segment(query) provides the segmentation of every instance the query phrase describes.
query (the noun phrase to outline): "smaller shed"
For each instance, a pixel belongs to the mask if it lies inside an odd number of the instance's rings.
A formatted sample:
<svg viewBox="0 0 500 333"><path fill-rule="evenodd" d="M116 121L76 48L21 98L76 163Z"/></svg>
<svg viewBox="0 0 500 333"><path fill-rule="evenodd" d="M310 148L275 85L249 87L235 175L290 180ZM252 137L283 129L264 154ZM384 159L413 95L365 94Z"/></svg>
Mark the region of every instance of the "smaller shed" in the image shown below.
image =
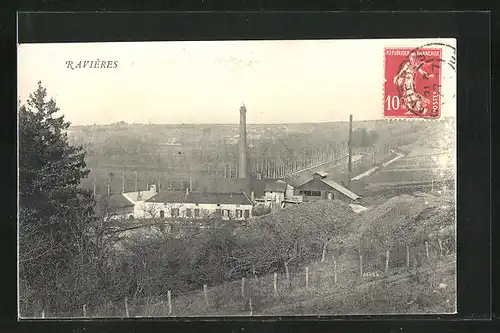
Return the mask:
<svg viewBox="0 0 500 333"><path fill-rule="evenodd" d="M288 185L283 181L281 180L277 180L277 181L270 183L266 184L265 189L265 193L271 193L275 192L280 193L285 193L286 190Z"/></svg>
<svg viewBox="0 0 500 333"><path fill-rule="evenodd" d="M266 184L265 189L265 193L264 198L273 202L278 207L282 207L284 202L286 198L293 196L293 187L289 185L283 180L277 180Z"/></svg>
<svg viewBox="0 0 500 333"><path fill-rule="evenodd" d="M295 187L295 195L299 195L303 197L303 201L309 201L321 199L327 199L331 200L338 199L351 203L361 198L358 195L341 185L332 180L327 179L327 174L318 172L314 174L312 179L307 182Z"/></svg>

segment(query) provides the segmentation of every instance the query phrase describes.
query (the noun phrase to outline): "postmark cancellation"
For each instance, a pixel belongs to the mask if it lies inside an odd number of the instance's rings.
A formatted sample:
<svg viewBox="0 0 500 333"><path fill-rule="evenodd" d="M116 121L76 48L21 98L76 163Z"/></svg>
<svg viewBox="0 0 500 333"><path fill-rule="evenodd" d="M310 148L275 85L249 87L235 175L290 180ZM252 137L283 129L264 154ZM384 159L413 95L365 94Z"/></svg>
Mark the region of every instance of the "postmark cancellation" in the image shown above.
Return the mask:
<svg viewBox="0 0 500 333"><path fill-rule="evenodd" d="M454 87L450 79L455 79L454 75L456 68L456 56L454 47L447 44L434 43L418 47L384 47L384 76L383 115L385 119L441 119L443 114L442 110L445 103L455 98L455 92L451 93Z"/></svg>

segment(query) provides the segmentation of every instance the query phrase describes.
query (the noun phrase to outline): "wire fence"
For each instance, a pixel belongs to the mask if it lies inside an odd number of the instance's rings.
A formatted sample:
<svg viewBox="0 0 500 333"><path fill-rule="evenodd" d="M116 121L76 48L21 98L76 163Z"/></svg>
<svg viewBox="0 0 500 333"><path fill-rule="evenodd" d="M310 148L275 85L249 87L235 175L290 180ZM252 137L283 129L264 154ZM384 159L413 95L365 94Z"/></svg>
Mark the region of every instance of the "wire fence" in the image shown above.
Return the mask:
<svg viewBox="0 0 500 333"><path fill-rule="evenodd" d="M353 292L357 286L369 282L387 278L405 271L409 271L437 263L443 258L456 253L455 238L449 236L432 239L416 244L387 249L383 251L361 254L350 251L335 257L331 252L324 262L316 262L292 271L281 270L270 274L261 276L253 275L214 286L203 285L199 290L179 293L174 290L169 291L164 295L131 299L126 298L121 302L110 302L93 306L83 304L80 313L70 312L47 313L44 309L37 318L90 318L163 317L220 316L248 316L257 315L263 310L267 312L271 308L309 300L315 297Z"/></svg>

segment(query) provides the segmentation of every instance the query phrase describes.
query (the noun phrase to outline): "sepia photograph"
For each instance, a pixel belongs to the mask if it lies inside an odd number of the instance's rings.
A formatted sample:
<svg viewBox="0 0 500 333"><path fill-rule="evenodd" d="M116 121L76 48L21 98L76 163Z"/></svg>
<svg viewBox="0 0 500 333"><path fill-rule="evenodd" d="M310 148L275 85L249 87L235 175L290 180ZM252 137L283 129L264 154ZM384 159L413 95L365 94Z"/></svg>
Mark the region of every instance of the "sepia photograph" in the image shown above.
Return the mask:
<svg viewBox="0 0 500 333"><path fill-rule="evenodd" d="M355 39L195 41L18 44L18 315L19 319L229 317L457 314L456 121L456 39L429 39Z"/></svg>

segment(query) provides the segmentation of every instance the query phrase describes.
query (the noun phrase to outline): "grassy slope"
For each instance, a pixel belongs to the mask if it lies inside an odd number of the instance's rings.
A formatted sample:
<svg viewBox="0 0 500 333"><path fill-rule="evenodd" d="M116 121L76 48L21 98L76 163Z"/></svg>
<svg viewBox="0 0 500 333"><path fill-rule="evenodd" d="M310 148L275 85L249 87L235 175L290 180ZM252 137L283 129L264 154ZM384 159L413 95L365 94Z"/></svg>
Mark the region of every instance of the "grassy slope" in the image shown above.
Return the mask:
<svg viewBox="0 0 500 333"><path fill-rule="evenodd" d="M252 297L253 316L334 315L394 314L429 313L452 313L455 309L455 267L454 254L443 258L435 258L420 267L409 270L403 268L391 270L388 275L376 278L357 278L353 270L353 263L339 262L337 269L339 273L336 285L333 280L333 266L332 262L311 264L310 271L309 287L305 288L304 274L292 275L292 287L287 290L284 276L280 275L278 285L278 296L273 293L273 276L264 276L256 280L252 279L246 280L245 299L241 295L241 285L239 281L209 288L207 293L209 305L206 305L203 291L180 295L172 295L172 316L184 317L197 316L249 316L249 297ZM129 305L132 316L145 317L168 316L168 305L165 299L150 299L149 304ZM446 284L445 288L439 290L439 284Z"/></svg>
<svg viewBox="0 0 500 333"><path fill-rule="evenodd" d="M309 262L309 288L305 288L304 267L291 274L291 287L287 288L284 273L278 273L278 295L274 295L273 286L273 275L246 279L245 284L245 297L241 297L241 281L235 281L217 286L209 286L207 294L209 305L206 305L203 291L179 295L172 291L173 316L218 316L222 315L239 316L249 314L249 297L252 297L253 315L282 315L305 314L326 315L330 314L403 313L441 313L454 311L455 279L455 267L453 254L443 258L438 255L437 245L430 242L430 260L425 259L425 249L411 245L418 266L408 270L404 267L404 251L391 252L390 269L387 276L358 278L358 262L355 249L364 235L369 235L369 243L376 244L372 251L384 253L386 244L377 249L378 243L374 239L391 239L396 235L404 241L422 243L421 235L435 235L444 226L453 226L454 219L442 207L449 199L427 196L401 196L382 203L359 215L354 224L346 230L346 234L340 239L345 250L336 255L337 263L335 270L332 260L333 246L329 249L326 263ZM164 316L168 314L168 305L165 298L149 300L149 304L131 304L130 309L132 316ZM102 316L123 315L123 309L113 314L102 308L95 310ZM373 271L373 262L365 259L364 272ZM436 288L442 282L448 286L441 291ZM335 271L337 272L337 284L333 283ZM404 220L397 217L406 216L410 219ZM427 213L423 217L418 214L424 211Z"/></svg>
<svg viewBox="0 0 500 333"><path fill-rule="evenodd" d="M323 291L324 296L318 294L313 299L286 305L265 309L259 314L266 315L278 314L283 315L347 315L401 314L420 313L451 313L455 311L455 271L454 257L450 256L441 261L424 265L418 269L410 270L400 270L386 277L369 281L360 281L360 283L349 288L335 288L328 291ZM442 290L438 289L441 283L448 285Z"/></svg>

